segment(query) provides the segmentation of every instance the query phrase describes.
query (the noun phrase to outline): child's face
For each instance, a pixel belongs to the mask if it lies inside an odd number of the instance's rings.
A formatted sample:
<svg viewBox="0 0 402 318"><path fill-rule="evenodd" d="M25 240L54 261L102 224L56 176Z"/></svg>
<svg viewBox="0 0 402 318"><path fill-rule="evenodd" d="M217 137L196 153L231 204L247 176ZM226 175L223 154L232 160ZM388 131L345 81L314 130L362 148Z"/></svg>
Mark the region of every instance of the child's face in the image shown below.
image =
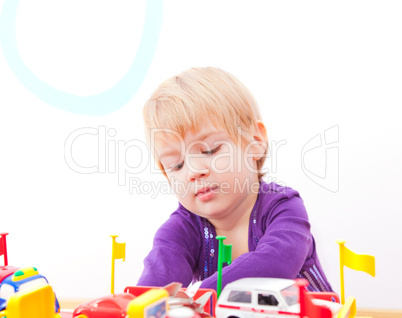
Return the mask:
<svg viewBox="0 0 402 318"><path fill-rule="evenodd" d="M181 204L191 212L208 219L218 219L227 216L236 209L244 208L248 202L254 203L258 192L259 184L257 166L256 162L261 156L256 155L258 146L254 143L249 145L242 145L240 135L237 141L233 141L225 130L217 128L208 122L204 122L198 132L188 131L183 138L176 134L169 134L168 142L155 148L157 153L172 187Z"/></svg>

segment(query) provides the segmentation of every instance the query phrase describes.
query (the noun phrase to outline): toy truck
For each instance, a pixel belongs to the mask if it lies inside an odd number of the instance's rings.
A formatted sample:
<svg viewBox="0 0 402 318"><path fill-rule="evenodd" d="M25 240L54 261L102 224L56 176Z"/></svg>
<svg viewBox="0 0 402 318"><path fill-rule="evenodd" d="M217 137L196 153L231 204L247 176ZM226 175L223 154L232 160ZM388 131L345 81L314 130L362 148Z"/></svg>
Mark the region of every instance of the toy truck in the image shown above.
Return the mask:
<svg viewBox="0 0 402 318"><path fill-rule="evenodd" d="M9 266L0 266L0 289L2 285L2 284L5 279L20 269L15 267ZM0 296L0 311L5 309L6 299Z"/></svg>
<svg viewBox="0 0 402 318"><path fill-rule="evenodd" d="M16 293L22 291L35 287L39 287L49 285L47 279L43 275L39 274L38 270L34 267L29 267L21 269L9 266L2 266L0 269L0 312L6 309L8 299ZM59 303L55 296L55 313L58 313L60 308Z"/></svg>

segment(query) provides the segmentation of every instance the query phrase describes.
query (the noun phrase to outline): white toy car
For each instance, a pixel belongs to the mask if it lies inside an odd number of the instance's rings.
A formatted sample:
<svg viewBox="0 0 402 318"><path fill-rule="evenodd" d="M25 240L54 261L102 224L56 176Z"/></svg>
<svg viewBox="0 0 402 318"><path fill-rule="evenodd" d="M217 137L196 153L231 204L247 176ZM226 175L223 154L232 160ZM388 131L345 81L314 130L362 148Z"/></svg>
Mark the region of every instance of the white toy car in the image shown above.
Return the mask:
<svg viewBox="0 0 402 318"><path fill-rule="evenodd" d="M216 310L216 318L243 318L266 317L269 315L269 317L290 317L294 318L296 314L300 313L299 293L299 289L294 280L271 278L244 278L228 284L223 290L217 303Z"/></svg>

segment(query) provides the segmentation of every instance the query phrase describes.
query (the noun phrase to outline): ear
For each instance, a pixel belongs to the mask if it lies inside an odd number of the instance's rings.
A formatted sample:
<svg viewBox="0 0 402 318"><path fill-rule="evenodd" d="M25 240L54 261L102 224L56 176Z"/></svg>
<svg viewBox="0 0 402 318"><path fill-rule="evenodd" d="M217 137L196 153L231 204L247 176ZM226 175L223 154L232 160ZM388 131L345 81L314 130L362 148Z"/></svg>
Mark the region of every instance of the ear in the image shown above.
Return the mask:
<svg viewBox="0 0 402 318"><path fill-rule="evenodd" d="M260 159L267 153L268 149L268 140L266 128L262 121L258 120L256 126L254 130L254 139L255 143L253 159L257 161Z"/></svg>

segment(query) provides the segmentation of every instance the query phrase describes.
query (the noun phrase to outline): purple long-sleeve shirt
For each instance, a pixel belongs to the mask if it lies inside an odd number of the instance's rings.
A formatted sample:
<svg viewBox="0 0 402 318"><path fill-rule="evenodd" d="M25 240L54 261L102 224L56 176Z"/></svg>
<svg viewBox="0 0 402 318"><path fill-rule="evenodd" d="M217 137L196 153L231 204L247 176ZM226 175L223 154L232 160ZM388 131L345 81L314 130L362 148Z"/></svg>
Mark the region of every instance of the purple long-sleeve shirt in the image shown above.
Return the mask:
<svg viewBox="0 0 402 318"><path fill-rule="evenodd" d="M222 288L228 283L244 277L306 278L309 282L308 290L319 291L333 291L323 271L318 258L314 239L310 231L310 226L306 210L298 192L288 187L282 187L274 183L267 184L261 180L258 196L250 216L248 243L249 252L241 255L228 266L224 267L222 273ZM203 280L201 288L211 288L216 289L217 281L217 263L218 243L213 225L206 219L192 213L179 204L178 208L160 228L155 235L153 247L144 262L144 270L137 285L150 286L163 286L173 282L180 282L185 286L196 280Z"/></svg>

